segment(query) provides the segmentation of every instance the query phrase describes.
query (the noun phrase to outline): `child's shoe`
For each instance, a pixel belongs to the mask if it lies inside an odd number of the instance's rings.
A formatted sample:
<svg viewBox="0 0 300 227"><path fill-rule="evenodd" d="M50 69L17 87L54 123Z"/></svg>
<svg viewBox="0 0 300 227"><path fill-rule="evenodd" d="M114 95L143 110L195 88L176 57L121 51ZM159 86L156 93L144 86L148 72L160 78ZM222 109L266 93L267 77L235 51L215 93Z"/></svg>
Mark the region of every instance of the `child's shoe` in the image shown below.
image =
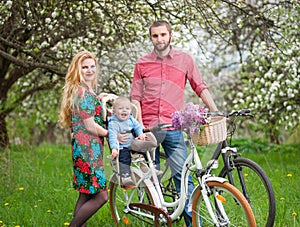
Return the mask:
<svg viewBox="0 0 300 227"><path fill-rule="evenodd" d="M123 185L125 189L127 189L135 187L135 185L129 173L125 173L127 174L122 174L122 179L121 177L122 182L122 186Z"/></svg>

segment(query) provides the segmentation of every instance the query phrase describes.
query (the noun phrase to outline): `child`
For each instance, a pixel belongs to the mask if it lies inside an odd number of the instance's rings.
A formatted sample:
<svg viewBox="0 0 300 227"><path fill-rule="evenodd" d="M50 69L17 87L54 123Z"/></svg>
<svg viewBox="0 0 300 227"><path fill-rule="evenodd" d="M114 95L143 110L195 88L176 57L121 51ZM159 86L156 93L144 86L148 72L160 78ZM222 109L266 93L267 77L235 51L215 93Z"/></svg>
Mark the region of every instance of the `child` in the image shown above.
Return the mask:
<svg viewBox="0 0 300 227"><path fill-rule="evenodd" d="M109 143L112 154L112 158L116 158L118 155L119 161L119 168L121 176L121 183L126 187L130 187L135 185L131 177L130 169L131 161L131 153L130 146L131 142L135 139L133 133L137 136L136 139L145 140L146 136L143 132L143 128L138 122L131 114L132 110L132 105L129 99L125 97L118 97L115 101L113 105L113 114L108 120L108 135ZM119 133L126 133L129 138L125 143L119 143L117 137Z"/></svg>

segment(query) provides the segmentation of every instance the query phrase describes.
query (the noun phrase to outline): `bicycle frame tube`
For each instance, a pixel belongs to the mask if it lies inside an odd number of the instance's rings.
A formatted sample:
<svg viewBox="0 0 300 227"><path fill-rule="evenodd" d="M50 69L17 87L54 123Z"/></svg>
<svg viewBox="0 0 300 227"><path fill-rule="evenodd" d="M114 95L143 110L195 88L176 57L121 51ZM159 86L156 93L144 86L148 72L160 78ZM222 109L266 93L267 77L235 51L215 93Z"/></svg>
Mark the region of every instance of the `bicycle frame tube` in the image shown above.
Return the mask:
<svg viewBox="0 0 300 227"><path fill-rule="evenodd" d="M228 144L227 140L223 140L225 141L220 142L217 147L211 159L213 159L217 160L219 157L221 153L223 147L224 148L228 146Z"/></svg>
<svg viewBox="0 0 300 227"><path fill-rule="evenodd" d="M237 152L236 148L232 148L227 146L228 147L224 147L221 151L222 153L222 157L224 165L226 169L228 179L230 184L234 185L234 181L231 172L234 168L233 164L231 165L232 162L231 157L233 156L235 158L237 157L233 154L237 154ZM230 155L227 155L227 154L229 151Z"/></svg>
<svg viewBox="0 0 300 227"><path fill-rule="evenodd" d="M165 207L174 207L178 205L178 206L172 214L170 214L171 219L174 220L179 217L184 209L186 201L187 195L188 197L187 192L188 178L190 174L191 170L195 170L195 169L199 170L203 169L203 167L195 146L192 142L190 138L190 153L187 158L183 166L181 180L181 191L179 199L177 201L170 203L164 201L163 197L159 192L161 202L164 208ZM212 216L213 212L211 208L208 200L206 195L206 203L210 212ZM221 182L225 182L226 180L222 178L217 177L213 177L213 179L218 181ZM206 180L202 182L200 180L201 185L203 185L206 181ZM190 199L189 205L190 204L192 204L192 199ZM195 192L195 190L194 190L191 196L192 197ZM157 190L161 190L160 188ZM215 216L214 219L216 219Z"/></svg>
<svg viewBox="0 0 300 227"><path fill-rule="evenodd" d="M181 190L180 197L176 200L173 202L166 202L164 199L160 184L157 177L155 173L153 175L153 170L154 172L155 168L151 159L147 159L149 160L149 165L150 169L152 172L151 176L152 176L154 181L153 183L151 182L153 188L153 184L155 188L157 193L156 192L157 197L155 196L157 200L159 200L158 204L159 203L163 209L176 207L176 208L173 213L169 214L171 219L174 220L178 219L178 218L182 213L184 209L186 203L187 193L188 178L190 174L190 170L196 168L196 166L201 169L202 167L200 160L197 153L196 149L191 149L191 151L184 163L182 171L181 182L181 186L180 184ZM192 164L196 161L196 165ZM196 160L194 160L194 157L197 157Z"/></svg>

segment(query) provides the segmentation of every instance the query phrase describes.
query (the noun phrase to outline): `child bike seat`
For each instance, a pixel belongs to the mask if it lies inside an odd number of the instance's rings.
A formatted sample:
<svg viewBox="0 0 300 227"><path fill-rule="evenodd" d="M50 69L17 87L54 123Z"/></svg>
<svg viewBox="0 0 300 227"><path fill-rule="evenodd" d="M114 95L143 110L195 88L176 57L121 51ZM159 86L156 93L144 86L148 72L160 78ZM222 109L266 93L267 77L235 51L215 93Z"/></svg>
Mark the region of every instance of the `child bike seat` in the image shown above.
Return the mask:
<svg viewBox="0 0 300 227"><path fill-rule="evenodd" d="M142 152L151 148L154 148L158 146L157 141L154 135L150 132L145 134L147 135L145 140L134 139L131 144L130 149L137 152Z"/></svg>

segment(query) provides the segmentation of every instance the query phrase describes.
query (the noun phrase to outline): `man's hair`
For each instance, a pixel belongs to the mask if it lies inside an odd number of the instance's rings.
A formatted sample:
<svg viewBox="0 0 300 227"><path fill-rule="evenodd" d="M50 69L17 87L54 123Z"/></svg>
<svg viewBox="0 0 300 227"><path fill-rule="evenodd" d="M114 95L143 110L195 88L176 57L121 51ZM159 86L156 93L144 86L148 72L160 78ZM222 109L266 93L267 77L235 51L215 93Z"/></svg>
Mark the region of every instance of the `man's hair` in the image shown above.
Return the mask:
<svg viewBox="0 0 300 227"><path fill-rule="evenodd" d="M160 20L153 22L151 26L149 28L149 34L151 38L151 30L153 27L166 26L166 27L170 34L172 33L172 29L171 26L167 21L163 20Z"/></svg>

